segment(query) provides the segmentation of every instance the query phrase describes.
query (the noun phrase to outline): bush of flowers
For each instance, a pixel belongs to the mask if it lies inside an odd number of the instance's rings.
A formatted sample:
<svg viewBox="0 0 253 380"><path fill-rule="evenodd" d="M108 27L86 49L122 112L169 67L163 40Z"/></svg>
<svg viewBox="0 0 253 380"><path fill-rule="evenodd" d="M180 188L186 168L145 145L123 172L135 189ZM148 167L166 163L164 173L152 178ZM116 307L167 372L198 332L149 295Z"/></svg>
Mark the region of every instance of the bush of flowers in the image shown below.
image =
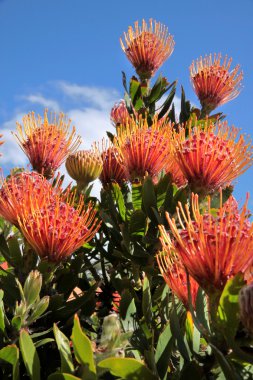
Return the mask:
<svg viewBox="0 0 253 380"><path fill-rule="evenodd" d="M253 150L250 139L237 128L228 124L223 114L215 109L240 94L243 74L239 66L232 66L232 60L219 54L200 57L190 65L190 79L200 104L199 109L192 106L181 88L181 108L177 116L174 101L177 84L156 73L174 50L174 39L160 22L148 20L129 28L120 41L124 53L135 69L135 75L128 81L123 72L124 98L113 106L110 117L115 130L87 150L79 150L81 139L65 114L53 115L46 110L43 117L28 113L13 132L13 136L30 161L30 169L15 168L5 177L1 175L0 203L0 379L92 380L101 379L154 380L253 379L253 226L247 198L241 206L232 195L234 181L253 164ZM74 182L67 184L58 169L63 163ZM100 198L96 198L92 191L93 181L98 179L101 184Z"/></svg>

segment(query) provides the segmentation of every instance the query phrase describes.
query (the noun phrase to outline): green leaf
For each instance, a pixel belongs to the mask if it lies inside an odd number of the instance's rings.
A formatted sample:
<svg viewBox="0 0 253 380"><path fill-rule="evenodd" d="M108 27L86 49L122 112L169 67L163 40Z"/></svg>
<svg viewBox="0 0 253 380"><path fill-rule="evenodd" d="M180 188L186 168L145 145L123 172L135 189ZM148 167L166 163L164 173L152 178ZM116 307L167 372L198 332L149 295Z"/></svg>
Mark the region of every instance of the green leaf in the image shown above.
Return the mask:
<svg viewBox="0 0 253 380"><path fill-rule="evenodd" d="M132 77L130 83L130 94L131 100L133 105L136 110L137 111L144 106L144 105L142 97L141 85L139 81L134 77Z"/></svg>
<svg viewBox="0 0 253 380"><path fill-rule="evenodd" d="M98 364L99 367L108 369L112 375L117 376L125 380L157 380L157 377L153 375L151 371L141 362L135 359L131 358L109 358L102 361Z"/></svg>
<svg viewBox="0 0 253 380"><path fill-rule="evenodd" d="M162 96L171 86L168 86L168 83L166 78L161 76L159 76L153 87L151 89L150 94L148 98L148 104L151 104L157 102Z"/></svg>
<svg viewBox="0 0 253 380"><path fill-rule="evenodd" d="M82 331L78 317L75 314L74 321L74 325L71 338L72 340L75 356L77 360L83 367L83 377L87 380L96 380L97 378L96 373L96 369L93 356L92 346L90 341L83 331Z"/></svg>
<svg viewBox="0 0 253 380"><path fill-rule="evenodd" d="M4 292L4 303L11 307L15 308L15 307L17 300L20 300L20 294L18 286L16 280L15 276L13 275L9 272L4 272L0 271L1 274L0 279L0 287Z"/></svg>
<svg viewBox="0 0 253 380"><path fill-rule="evenodd" d="M189 118L190 116L190 112L191 106L189 101L186 101L185 97L185 93L183 88L181 85L181 111L179 117L179 122L182 123L186 122Z"/></svg>
<svg viewBox="0 0 253 380"><path fill-rule="evenodd" d="M142 193L143 206L145 211L149 218L157 224L157 220L152 209L153 207L156 211L157 209L157 202L156 198L155 189L151 176L147 176L143 182Z"/></svg>
<svg viewBox="0 0 253 380"><path fill-rule="evenodd" d="M172 103L176 92L176 82L173 82L172 90L171 91L165 101L163 105L161 110L158 115L158 119L161 119L167 112L171 106Z"/></svg>
<svg viewBox="0 0 253 380"><path fill-rule="evenodd" d="M73 373L74 369L70 347L70 343L68 339L58 328L56 324L55 323L53 329L56 342L60 354L61 360L61 370L62 372Z"/></svg>
<svg viewBox="0 0 253 380"><path fill-rule="evenodd" d="M8 263L13 266L14 266L14 264L12 260L11 253L7 244L3 233L1 234L0 235L0 251L3 256Z"/></svg>
<svg viewBox="0 0 253 380"><path fill-rule="evenodd" d="M132 214L130 218L129 225L129 232L131 235L132 236L143 236L145 232L146 220L146 216L143 212L142 210L135 210Z"/></svg>
<svg viewBox="0 0 253 380"><path fill-rule="evenodd" d="M19 350L17 346L15 345L8 345L0 350L0 359L12 365L12 376L13 380L18 380L19 378Z"/></svg>
<svg viewBox="0 0 253 380"><path fill-rule="evenodd" d="M12 326L18 331L19 331L22 325L22 320L20 316L14 316L11 321Z"/></svg>
<svg viewBox="0 0 253 380"><path fill-rule="evenodd" d="M171 331L177 342L178 349L181 354L185 360L186 361L190 361L190 354L189 349L184 340L184 337L180 327L179 321L176 309L176 306L174 305L171 315L171 320L170 318L171 326Z"/></svg>
<svg viewBox="0 0 253 380"><path fill-rule="evenodd" d="M34 309L32 313L28 319L29 323L30 321L32 322L39 318L47 309L49 305L50 297L48 296L44 296L41 300L34 305Z"/></svg>
<svg viewBox="0 0 253 380"><path fill-rule="evenodd" d="M229 380L238 380L242 379L240 378L236 375L236 372L231 362L224 356L220 350L211 343L209 343L219 364L223 372L226 379Z"/></svg>
<svg viewBox="0 0 253 380"><path fill-rule="evenodd" d="M39 346L43 346L47 344L56 341L52 338L46 338L42 339L38 341L37 340L34 344L36 348L41 347Z"/></svg>
<svg viewBox="0 0 253 380"><path fill-rule="evenodd" d="M137 183L132 185L132 200L133 206L135 210L141 209L142 201L142 185L141 183Z"/></svg>
<svg viewBox="0 0 253 380"><path fill-rule="evenodd" d="M165 327L161 334L159 336L155 354L155 360L157 368L160 378L162 378L163 379L166 374L167 373L170 360L172 351L174 344L174 339L172 335L171 330L170 323L168 323Z"/></svg>
<svg viewBox="0 0 253 380"><path fill-rule="evenodd" d="M5 330L5 317L4 306L3 299L4 293L2 289L0 289L0 330L3 334Z"/></svg>
<svg viewBox="0 0 253 380"><path fill-rule="evenodd" d="M31 380L40 380L40 362L36 349L32 340L27 332L28 331L22 330L20 334L19 341L21 351L24 363L28 374Z"/></svg>
<svg viewBox="0 0 253 380"><path fill-rule="evenodd" d="M75 376L67 373L56 373L49 375L47 379L48 380L81 380L81 378Z"/></svg>
<svg viewBox="0 0 253 380"><path fill-rule="evenodd" d="M122 80L123 86L126 92L127 93L128 93L127 84L126 75L122 70Z"/></svg>
<svg viewBox="0 0 253 380"><path fill-rule="evenodd" d="M171 185L171 175L169 174L165 174L167 175L163 176L155 187L156 194L157 198L157 205L158 209L163 205L165 200L168 189Z"/></svg>
<svg viewBox="0 0 253 380"><path fill-rule="evenodd" d="M11 260L14 266L17 267L23 263L23 259L22 254L20 248L20 244L17 237L14 235L8 238L8 240L7 244L8 244L10 255Z"/></svg>
<svg viewBox="0 0 253 380"><path fill-rule="evenodd" d="M168 114L168 118L170 119L172 123L176 123L176 120L175 107L174 103L172 103L172 106Z"/></svg>
<svg viewBox="0 0 253 380"><path fill-rule="evenodd" d="M134 329L136 312L136 308L133 296L132 295L128 289L125 289L121 294L121 299L119 311L120 311L121 321L125 332L126 331L133 331Z"/></svg>
<svg viewBox="0 0 253 380"><path fill-rule="evenodd" d="M245 285L245 282L242 275L240 273L234 277L228 280L220 298L219 303L217 315L219 325L223 332L227 340L229 341L233 340L237 330L239 322L239 305L238 301L240 289Z"/></svg>
<svg viewBox="0 0 253 380"><path fill-rule="evenodd" d="M152 302L150 289L150 285L149 280L147 276L144 277L143 286L143 291L142 306L142 310L146 323L149 324L152 322L152 315L153 317L152 308Z"/></svg>
<svg viewBox="0 0 253 380"><path fill-rule="evenodd" d="M208 333L210 332L209 321L209 316L207 300L206 296L204 291L199 287L197 294L196 301L196 317L198 321L204 328ZM201 330L200 332L202 332L202 327Z"/></svg>
<svg viewBox="0 0 253 380"><path fill-rule="evenodd" d="M117 205L121 219L124 221L125 221L126 215L126 209L123 195L121 191L120 187L117 183L113 183L112 186L114 199Z"/></svg>

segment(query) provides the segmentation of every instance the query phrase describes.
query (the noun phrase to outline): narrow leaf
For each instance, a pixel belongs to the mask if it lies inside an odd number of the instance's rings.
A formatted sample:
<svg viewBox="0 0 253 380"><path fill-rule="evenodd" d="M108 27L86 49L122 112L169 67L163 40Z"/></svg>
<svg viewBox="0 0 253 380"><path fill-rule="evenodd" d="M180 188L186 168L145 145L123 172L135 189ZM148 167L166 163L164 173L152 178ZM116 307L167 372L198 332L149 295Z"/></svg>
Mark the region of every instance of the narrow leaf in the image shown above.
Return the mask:
<svg viewBox="0 0 253 380"><path fill-rule="evenodd" d="M155 360L158 372L160 377L163 378L166 374L167 373L170 360L172 351L174 344L174 339L172 336L171 330L170 323L168 323L160 335L158 341L155 354Z"/></svg>
<svg viewBox="0 0 253 380"><path fill-rule="evenodd" d="M19 378L19 350L17 346L15 345L8 345L0 350L0 359L12 365L13 369L12 370L12 376L13 380L18 380Z"/></svg>
<svg viewBox="0 0 253 380"><path fill-rule="evenodd" d="M77 315L75 315L74 320L74 325L71 338L72 339L75 356L77 360L83 367L83 377L87 380L97 380L96 373L96 369L93 356L92 346L90 341L81 328L79 320Z"/></svg>
<svg viewBox="0 0 253 380"><path fill-rule="evenodd" d="M19 342L22 355L25 366L30 379L35 380L40 380L40 363L38 355L35 347L33 342L28 333L24 330L22 330L20 334Z"/></svg>
<svg viewBox="0 0 253 380"><path fill-rule="evenodd" d="M157 380L157 377L152 374L152 373L143 363L132 358L109 358L102 361L98 364L99 367L108 369L112 375L120 377L121 379L134 380Z"/></svg>
<svg viewBox="0 0 253 380"><path fill-rule="evenodd" d="M73 373L74 369L70 347L70 343L68 339L58 328L56 324L55 323L53 329L56 342L60 354L61 360L61 370L62 372Z"/></svg>

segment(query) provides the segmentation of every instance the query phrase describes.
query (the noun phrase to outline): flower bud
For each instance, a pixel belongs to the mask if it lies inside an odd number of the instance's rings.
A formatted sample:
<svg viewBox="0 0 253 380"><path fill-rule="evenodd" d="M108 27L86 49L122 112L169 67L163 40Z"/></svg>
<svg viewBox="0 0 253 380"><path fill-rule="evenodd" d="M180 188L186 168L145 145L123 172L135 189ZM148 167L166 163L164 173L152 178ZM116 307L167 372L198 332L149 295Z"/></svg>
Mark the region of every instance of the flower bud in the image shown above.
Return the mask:
<svg viewBox="0 0 253 380"><path fill-rule="evenodd" d="M82 150L68 156L66 163L66 168L68 173L72 178L76 180L78 188L80 191L86 188L88 184L98 178L102 170L103 164L100 155L97 151L87 150Z"/></svg>
<svg viewBox="0 0 253 380"><path fill-rule="evenodd" d="M42 277L39 271L35 270L30 272L25 282L24 289L24 296L28 307L34 303L37 299L39 296L41 290L42 284Z"/></svg>

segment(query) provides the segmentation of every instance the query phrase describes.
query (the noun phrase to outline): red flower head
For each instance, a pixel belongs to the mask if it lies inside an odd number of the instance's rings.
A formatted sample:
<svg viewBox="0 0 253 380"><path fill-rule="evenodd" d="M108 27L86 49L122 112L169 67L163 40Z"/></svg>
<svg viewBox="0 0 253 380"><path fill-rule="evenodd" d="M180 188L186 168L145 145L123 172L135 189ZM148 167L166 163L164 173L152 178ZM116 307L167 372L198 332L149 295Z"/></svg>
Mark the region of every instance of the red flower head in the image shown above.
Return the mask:
<svg viewBox="0 0 253 380"><path fill-rule="evenodd" d="M21 124L17 123L17 133L15 134L20 146L28 158L34 170L42 174L46 177L51 178L56 170L63 163L67 156L78 148L81 142L80 136L75 137L75 127L70 133L69 131L71 120L66 120L65 116L61 113L58 119L54 115L54 119L49 124L47 116L47 110L45 110L44 119L44 122L39 115L37 121L33 112L23 118L24 128Z"/></svg>
<svg viewBox="0 0 253 380"><path fill-rule="evenodd" d="M31 246L40 257L42 259L46 258L49 262L59 262L65 259L84 244L93 238L99 228L96 217L96 212L90 203L85 209L82 197L81 197L76 209L74 208L75 194L72 193L68 200L63 201L61 196L56 195L51 202L39 209L29 212L24 213L19 220L19 223L21 231Z"/></svg>
<svg viewBox="0 0 253 380"><path fill-rule="evenodd" d="M0 215L9 222L17 226L18 226L18 218L24 213L24 209L28 214L32 210L47 204L55 193L60 191L58 184L55 189L44 177L37 173L33 172L22 172L10 176L10 178L6 180L2 179L2 186L0 190Z"/></svg>
<svg viewBox="0 0 253 380"><path fill-rule="evenodd" d="M122 127L117 130L118 134L115 138L114 144L118 150L127 169L129 171L132 182L143 179L146 173L153 177L157 176L167 165L167 161L169 160L171 148L171 124L166 124L162 127L158 125L157 118L153 118L153 123L149 128L147 119L140 116L135 120L132 118L130 122L123 128Z"/></svg>
<svg viewBox="0 0 253 380"><path fill-rule="evenodd" d="M189 136L186 135L186 130L182 128L178 135L175 138L175 157L185 177L188 181L190 187L193 192L202 193L210 193L227 186L235 179L247 170L252 164L253 151L250 145L250 141L246 142L244 136L241 134L237 140L239 130L233 127L229 128L226 122L220 123L217 127L207 122L202 128L189 126Z"/></svg>
<svg viewBox="0 0 253 380"><path fill-rule="evenodd" d="M202 59L202 57L191 65L190 70L191 81L195 92L199 99L204 111L208 114L217 107L237 97L240 92L243 75L242 71L239 74L240 66L238 65L231 71L229 72L232 60L230 57L229 61L226 56L222 64L221 61L221 54L215 55L213 59L211 54Z"/></svg>
<svg viewBox="0 0 253 380"><path fill-rule="evenodd" d="M103 168L99 178L104 188L111 183L117 182L120 185L128 181L129 175L126 168L123 164L123 159L122 161L117 150L112 144L103 140L102 145L102 151L101 156L103 163Z"/></svg>
<svg viewBox="0 0 253 380"><path fill-rule="evenodd" d="M111 111L110 117L111 121L114 126L121 125L125 125L127 121L131 118L127 109L126 104L124 99L121 99L119 102L114 105Z"/></svg>
<svg viewBox="0 0 253 380"><path fill-rule="evenodd" d="M158 22L154 21L150 18L149 26L143 19L142 27L139 27L138 22L135 22L135 28L129 27L128 33L124 33L125 43L120 39L121 46L127 57L136 69L136 72L142 80L150 79L164 62L170 57L174 49L174 44L173 36L169 35L166 27Z"/></svg>
<svg viewBox="0 0 253 380"><path fill-rule="evenodd" d="M78 151L68 156L65 165L68 173L72 178L76 180L78 189L81 190L87 188L88 184L98 178L102 170L103 163L98 150L94 146L94 150L84 150Z"/></svg>
<svg viewBox="0 0 253 380"><path fill-rule="evenodd" d="M163 251L157 257L157 261L162 275L165 281L178 298L182 301L186 308L189 308L189 303L187 281L187 276L185 270L179 260L175 255L168 254L167 249L166 242L162 239L161 241L163 245ZM195 305L198 288L198 285L195 280L191 277L189 277L190 281L191 293L193 307Z"/></svg>
<svg viewBox="0 0 253 380"><path fill-rule="evenodd" d="M192 194L192 207L191 214L188 206L183 207L180 202L177 210L178 222L170 218L168 214L166 216L175 240L171 240L168 234L163 226L160 227L162 243L164 249L168 255L176 254L189 273L197 282L209 295L217 292L221 292L225 285L228 279L234 276L240 272L244 273L253 263L253 225L248 218L247 200L240 212L235 213L234 201L231 197L229 202L219 208L216 212L216 217L210 205L210 197L208 200L208 209L201 216L198 195ZM222 192L220 192L220 201L222 206Z"/></svg>

